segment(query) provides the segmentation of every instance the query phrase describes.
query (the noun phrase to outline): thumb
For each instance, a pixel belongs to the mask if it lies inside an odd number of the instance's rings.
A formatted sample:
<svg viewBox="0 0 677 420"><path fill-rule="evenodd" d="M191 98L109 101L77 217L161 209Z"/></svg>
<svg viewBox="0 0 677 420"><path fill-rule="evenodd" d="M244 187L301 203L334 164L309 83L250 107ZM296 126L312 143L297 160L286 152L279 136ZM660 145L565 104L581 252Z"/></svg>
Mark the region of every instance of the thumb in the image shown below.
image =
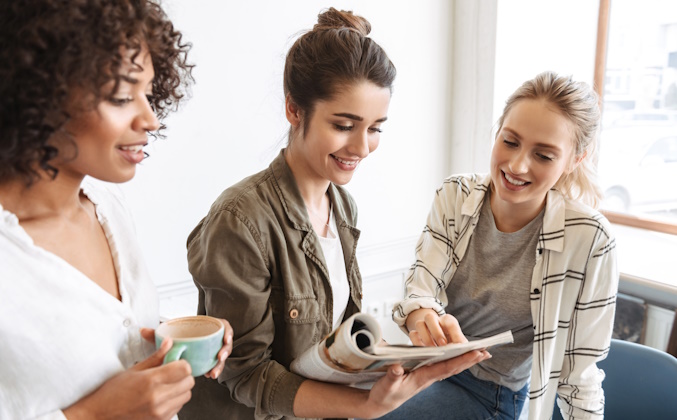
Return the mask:
<svg viewBox="0 0 677 420"><path fill-rule="evenodd" d="M397 364L390 366L387 372L387 376L390 381L393 382L400 380L404 374L404 370L401 365Z"/></svg>
<svg viewBox="0 0 677 420"><path fill-rule="evenodd" d="M138 371L144 370L162 365L164 358L167 353L171 348L173 344L171 338L165 338L162 342L161 346L154 353L144 360L138 363L130 369Z"/></svg>

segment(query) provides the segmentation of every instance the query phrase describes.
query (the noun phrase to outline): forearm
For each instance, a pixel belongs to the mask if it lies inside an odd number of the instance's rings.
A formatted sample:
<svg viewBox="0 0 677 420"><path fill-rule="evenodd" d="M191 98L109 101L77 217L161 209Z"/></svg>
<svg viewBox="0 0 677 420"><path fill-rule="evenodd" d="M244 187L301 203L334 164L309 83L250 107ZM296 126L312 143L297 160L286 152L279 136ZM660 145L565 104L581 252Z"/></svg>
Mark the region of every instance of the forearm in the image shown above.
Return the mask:
<svg viewBox="0 0 677 420"><path fill-rule="evenodd" d="M368 401L369 391L341 385L319 382L311 380L305 380L298 389L294 401L294 415L298 417L307 418L324 418L328 417L349 418L357 417L364 418L371 418L379 416L386 413L377 413L374 408L369 407Z"/></svg>

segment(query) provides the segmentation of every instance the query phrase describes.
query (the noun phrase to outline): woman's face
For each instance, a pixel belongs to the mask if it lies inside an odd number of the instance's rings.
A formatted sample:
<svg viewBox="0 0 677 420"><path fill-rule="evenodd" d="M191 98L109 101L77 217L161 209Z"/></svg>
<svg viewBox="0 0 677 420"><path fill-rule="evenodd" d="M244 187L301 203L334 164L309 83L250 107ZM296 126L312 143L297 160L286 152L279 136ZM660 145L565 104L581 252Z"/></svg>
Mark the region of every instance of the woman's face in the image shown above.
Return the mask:
<svg viewBox="0 0 677 420"><path fill-rule="evenodd" d="M295 175L305 177L311 181L324 182L329 181L338 185L345 185L350 181L359 163L378 147L382 124L386 119L391 96L390 90L365 81L358 83L347 89L343 90L331 100L317 102L305 132L289 144L293 157L293 168ZM294 125L295 121L290 120Z"/></svg>
<svg viewBox="0 0 677 420"><path fill-rule="evenodd" d="M492 151L491 162L491 175L495 196L491 200L498 199L501 208L508 208L516 210L540 211L545 202L546 194L557 182L561 176L572 169L573 137L571 122L544 100L523 99L516 103L505 117Z"/></svg>
<svg viewBox="0 0 677 420"><path fill-rule="evenodd" d="M68 159L74 155L69 148L69 141L55 141L64 159L55 164L59 172L59 177L68 176L80 178L86 175L109 182L125 182L133 178L137 164L144 159L143 147L148 143L147 132L159 129L159 122L149 102L149 97L152 93L152 82L155 75L150 55L147 51L142 49L132 64L130 52L120 70L121 80L118 90L111 95L105 93L106 88L112 90L113 81L104 86L104 98L94 109L76 112L74 116L65 126L66 131L71 134L77 150L75 159Z"/></svg>

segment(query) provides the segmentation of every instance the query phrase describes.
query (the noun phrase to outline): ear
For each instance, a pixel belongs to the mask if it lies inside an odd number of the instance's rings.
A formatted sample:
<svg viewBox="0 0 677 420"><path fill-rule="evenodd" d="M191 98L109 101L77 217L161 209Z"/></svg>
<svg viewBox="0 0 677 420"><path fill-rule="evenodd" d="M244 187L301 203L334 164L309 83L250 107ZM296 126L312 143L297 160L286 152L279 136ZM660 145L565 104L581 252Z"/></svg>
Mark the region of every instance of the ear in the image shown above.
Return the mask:
<svg viewBox="0 0 677 420"><path fill-rule="evenodd" d="M285 111L286 117L288 121L292 126L292 127L296 128L300 125L301 121L301 113L298 107L292 100L290 95L288 94L285 99Z"/></svg>
<svg viewBox="0 0 677 420"><path fill-rule="evenodd" d="M573 172L580 163L584 160L587 155L587 150L581 154L575 157L573 162L571 166L567 172L567 174Z"/></svg>

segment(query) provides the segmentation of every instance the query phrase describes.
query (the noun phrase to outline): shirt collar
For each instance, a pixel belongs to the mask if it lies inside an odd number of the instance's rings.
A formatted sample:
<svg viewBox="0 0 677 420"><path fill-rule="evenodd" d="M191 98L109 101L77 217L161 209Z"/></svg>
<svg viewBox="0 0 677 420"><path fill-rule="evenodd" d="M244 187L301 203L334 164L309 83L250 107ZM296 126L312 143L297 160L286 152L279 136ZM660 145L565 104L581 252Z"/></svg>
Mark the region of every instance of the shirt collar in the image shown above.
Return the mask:
<svg viewBox="0 0 677 420"><path fill-rule="evenodd" d="M559 252L563 251L564 243L565 211L566 207L566 201L563 195L557 190L551 189L546 196L546 203L542 231L539 237L539 241L538 248ZM467 185L462 187L463 191L469 193L468 197L463 203L461 211L464 216L475 217L479 217L484 199L489 188L490 188L491 178L490 174L487 174L478 176L477 182L471 191Z"/></svg>

